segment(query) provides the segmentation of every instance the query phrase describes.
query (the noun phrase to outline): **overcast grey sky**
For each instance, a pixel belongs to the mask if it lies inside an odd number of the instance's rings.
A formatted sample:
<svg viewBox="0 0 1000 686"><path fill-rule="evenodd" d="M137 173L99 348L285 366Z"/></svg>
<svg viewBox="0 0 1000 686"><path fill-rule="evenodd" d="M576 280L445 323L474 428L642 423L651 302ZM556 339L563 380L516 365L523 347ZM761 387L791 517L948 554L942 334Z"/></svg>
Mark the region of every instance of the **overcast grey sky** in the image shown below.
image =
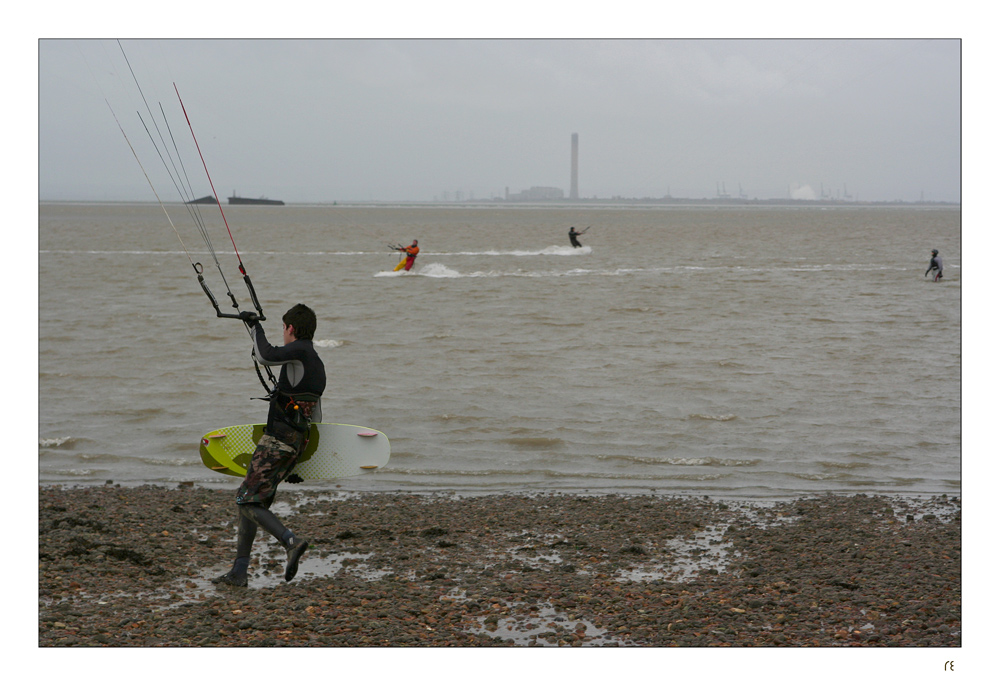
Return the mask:
<svg viewBox="0 0 1000 686"><path fill-rule="evenodd" d="M713 197L720 189L754 198L849 196L863 201L960 201L962 44L956 39L832 40L257 40L124 40L120 41L157 120L161 103L198 196L211 192L172 86L176 82L219 195L281 198L287 202L428 201L461 194L481 199L540 185L570 190L570 134L579 133L579 188L581 197ZM38 47L39 197L44 200L155 200L110 111L116 114L164 200L178 199L136 112L150 120L116 40L42 40Z"/></svg>

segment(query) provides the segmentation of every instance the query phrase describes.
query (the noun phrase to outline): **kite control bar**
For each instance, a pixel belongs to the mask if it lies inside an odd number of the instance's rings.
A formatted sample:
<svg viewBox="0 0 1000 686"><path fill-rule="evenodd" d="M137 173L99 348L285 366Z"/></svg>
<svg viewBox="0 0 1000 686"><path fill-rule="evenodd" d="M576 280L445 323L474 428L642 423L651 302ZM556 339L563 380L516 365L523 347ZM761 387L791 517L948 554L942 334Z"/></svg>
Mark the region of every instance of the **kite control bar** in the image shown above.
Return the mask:
<svg viewBox="0 0 1000 686"><path fill-rule="evenodd" d="M200 285L212 304L218 316L216 317L241 319L240 314L228 314L222 312L216 299L204 279L203 270L201 263L195 263L195 270L197 274ZM251 295L258 310L260 313L260 307L248 276L244 275L244 277L250 290ZM239 309L234 296L230 293L234 308ZM258 321L263 321L267 318L261 313Z"/></svg>

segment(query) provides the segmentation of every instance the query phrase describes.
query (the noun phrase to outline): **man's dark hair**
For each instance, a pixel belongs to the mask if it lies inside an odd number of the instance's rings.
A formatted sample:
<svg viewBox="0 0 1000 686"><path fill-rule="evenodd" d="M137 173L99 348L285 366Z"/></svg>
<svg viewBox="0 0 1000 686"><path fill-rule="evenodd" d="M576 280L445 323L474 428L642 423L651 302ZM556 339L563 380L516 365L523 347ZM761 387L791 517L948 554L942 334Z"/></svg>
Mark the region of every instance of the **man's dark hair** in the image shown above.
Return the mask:
<svg viewBox="0 0 1000 686"><path fill-rule="evenodd" d="M317 322L315 314L312 309L303 304L297 304L291 308L283 315L282 320L285 325L290 325L294 328L294 332L296 339L303 340L312 340L316 328Z"/></svg>

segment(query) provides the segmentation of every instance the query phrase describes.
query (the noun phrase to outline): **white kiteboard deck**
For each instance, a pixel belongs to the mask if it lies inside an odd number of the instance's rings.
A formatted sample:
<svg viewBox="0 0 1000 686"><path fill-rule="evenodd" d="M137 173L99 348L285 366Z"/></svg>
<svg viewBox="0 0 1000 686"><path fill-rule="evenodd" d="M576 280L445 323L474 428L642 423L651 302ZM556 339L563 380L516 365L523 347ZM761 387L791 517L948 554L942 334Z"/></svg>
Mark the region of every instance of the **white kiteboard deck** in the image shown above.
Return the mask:
<svg viewBox="0 0 1000 686"><path fill-rule="evenodd" d="M292 474L307 480L346 478L376 471L388 463L390 456L390 445L387 436L381 432L365 427L341 424L320 424L311 425L309 441ZM200 454L205 466L218 473L241 477L245 476L248 465L256 446L263 434L265 423L227 427L210 432L201 439Z"/></svg>

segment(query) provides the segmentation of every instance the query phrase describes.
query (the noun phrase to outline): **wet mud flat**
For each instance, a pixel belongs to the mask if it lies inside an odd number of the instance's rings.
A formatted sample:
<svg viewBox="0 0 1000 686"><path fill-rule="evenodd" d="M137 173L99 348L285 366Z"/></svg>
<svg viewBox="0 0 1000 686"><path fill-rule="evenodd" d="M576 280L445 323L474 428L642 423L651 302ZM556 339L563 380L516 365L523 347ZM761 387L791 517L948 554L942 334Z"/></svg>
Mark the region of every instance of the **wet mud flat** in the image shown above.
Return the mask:
<svg viewBox="0 0 1000 686"><path fill-rule="evenodd" d="M262 531L255 544L248 589L217 587L208 581L228 569L234 553L236 512L231 492L193 487L109 486L81 488L39 487L38 646L961 646L961 503L957 497L820 496L784 501L733 501L690 496L537 494L477 495L282 491L274 509L287 525L312 543L293 582L283 582L284 551Z"/></svg>

